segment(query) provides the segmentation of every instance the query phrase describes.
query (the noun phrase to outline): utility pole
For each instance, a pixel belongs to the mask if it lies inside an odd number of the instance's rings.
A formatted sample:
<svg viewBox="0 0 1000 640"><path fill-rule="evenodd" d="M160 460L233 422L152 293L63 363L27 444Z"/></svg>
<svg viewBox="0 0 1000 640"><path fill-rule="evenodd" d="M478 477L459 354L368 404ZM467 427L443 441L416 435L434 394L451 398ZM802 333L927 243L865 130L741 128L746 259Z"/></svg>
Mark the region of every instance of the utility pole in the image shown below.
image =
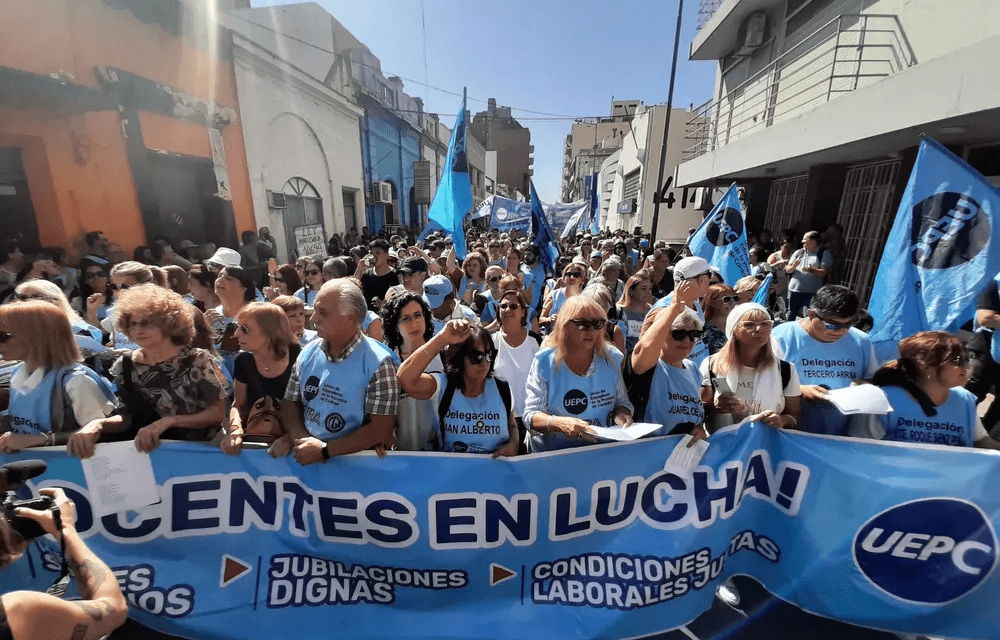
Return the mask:
<svg viewBox="0 0 1000 640"><path fill-rule="evenodd" d="M681 34L683 11L683 0L678 0L678 7L675 37L673 45L673 58L670 76L664 126L660 153L658 175L656 183L656 192L654 196L654 208L651 233L651 243L655 244L657 236L661 195L666 158L668 136L672 111L672 106L678 56L679 42Z"/></svg>

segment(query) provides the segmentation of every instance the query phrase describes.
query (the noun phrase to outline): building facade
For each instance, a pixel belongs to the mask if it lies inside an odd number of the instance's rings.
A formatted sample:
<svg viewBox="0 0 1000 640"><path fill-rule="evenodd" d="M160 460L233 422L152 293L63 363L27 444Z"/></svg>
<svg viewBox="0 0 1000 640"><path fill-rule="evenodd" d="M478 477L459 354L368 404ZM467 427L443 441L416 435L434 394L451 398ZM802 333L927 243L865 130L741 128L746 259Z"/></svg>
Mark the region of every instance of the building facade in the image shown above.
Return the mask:
<svg viewBox="0 0 1000 640"><path fill-rule="evenodd" d="M7 23L32 27L6 30L0 42L0 206L0 233L5 238L20 238L26 246L63 246L72 253L85 253L82 238L87 231L101 230L129 251L158 237L235 246L237 230L256 229L230 46L225 32L195 9L176 0L141 1L53 0L44 3L20 2L4 6Z"/></svg>
<svg viewBox="0 0 1000 640"><path fill-rule="evenodd" d="M751 230L825 229L835 221L844 227L847 245L842 282L867 297L923 133L936 138L996 182L1000 173L1000 67L994 62L1000 52L1000 4L986 0L946 4L929 0L730 0L718 8L691 45L690 59L717 61L715 97L697 110L691 141L677 172L677 183L686 186L726 185L734 180L746 189L747 223Z"/></svg>
<svg viewBox="0 0 1000 640"><path fill-rule="evenodd" d="M471 137L476 139L487 151L497 151L497 183L507 185L507 192L519 191L524 194L529 193L529 185L533 172L533 154L534 148L530 141L530 131L513 118L510 107L498 107L495 99L490 98L488 102L487 110L476 114L469 122L468 131Z"/></svg>
<svg viewBox="0 0 1000 640"><path fill-rule="evenodd" d="M317 5L306 4L253 11L254 22L235 15L222 18L232 30L234 66L242 113L253 202L260 226L268 226L277 242L278 258L288 261L304 251L298 242L319 224L325 238L365 226L365 189L361 153L360 123L365 112L330 84L330 70L337 65L337 57L323 50L330 39L330 30L315 35L308 30L313 25L330 21L330 15ZM303 46L303 37L317 39L313 47ZM268 29L262 29L255 21L263 18Z"/></svg>
<svg viewBox="0 0 1000 640"><path fill-rule="evenodd" d="M575 122L565 140L561 191L563 202L572 202L584 198L584 182L586 177L600 170L602 163L617 150L622 148L625 138L631 130L631 123L634 117L645 109L642 101L636 100L612 102L610 116L606 118L581 119Z"/></svg>

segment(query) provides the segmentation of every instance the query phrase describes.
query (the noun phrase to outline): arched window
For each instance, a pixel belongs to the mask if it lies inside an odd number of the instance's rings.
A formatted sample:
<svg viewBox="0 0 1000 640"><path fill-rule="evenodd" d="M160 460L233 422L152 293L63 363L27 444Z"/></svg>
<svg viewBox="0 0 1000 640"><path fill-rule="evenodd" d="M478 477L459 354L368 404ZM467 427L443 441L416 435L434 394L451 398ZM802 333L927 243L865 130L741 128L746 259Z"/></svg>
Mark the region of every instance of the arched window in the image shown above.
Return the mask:
<svg viewBox="0 0 1000 640"><path fill-rule="evenodd" d="M322 200L318 192L312 184L300 177L293 177L286 182L281 191L285 196L286 205L284 211L284 226L288 250L289 258L300 255L299 244L296 240L295 228L313 225L320 225L323 229L324 244L326 236L323 217Z"/></svg>

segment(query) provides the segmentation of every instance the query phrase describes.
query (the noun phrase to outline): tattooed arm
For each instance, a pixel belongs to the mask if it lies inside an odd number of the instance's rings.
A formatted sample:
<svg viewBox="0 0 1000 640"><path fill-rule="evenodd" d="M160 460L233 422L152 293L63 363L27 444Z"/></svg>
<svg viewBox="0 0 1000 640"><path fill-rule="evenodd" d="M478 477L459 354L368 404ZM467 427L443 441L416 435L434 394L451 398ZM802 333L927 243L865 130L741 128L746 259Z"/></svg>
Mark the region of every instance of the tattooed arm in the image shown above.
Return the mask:
<svg viewBox="0 0 1000 640"><path fill-rule="evenodd" d="M39 492L54 498L61 511L67 559L75 574L82 601L65 601L47 594L23 591L4 594L0 600L0 604L6 611L9 626L14 640L94 640L110 633L123 624L127 617L127 606L116 579L108 566L89 550L76 531L74 506L60 489L43 489ZM50 511L19 509L17 515L36 520L47 532L59 537Z"/></svg>

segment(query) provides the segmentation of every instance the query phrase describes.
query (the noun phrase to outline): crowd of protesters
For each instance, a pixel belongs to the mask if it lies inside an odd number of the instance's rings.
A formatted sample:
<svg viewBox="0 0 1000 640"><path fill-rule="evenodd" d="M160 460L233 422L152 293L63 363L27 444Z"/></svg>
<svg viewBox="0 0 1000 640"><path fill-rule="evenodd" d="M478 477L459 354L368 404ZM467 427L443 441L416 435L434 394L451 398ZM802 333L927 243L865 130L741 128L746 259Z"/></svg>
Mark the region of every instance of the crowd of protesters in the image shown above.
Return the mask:
<svg viewBox="0 0 1000 640"><path fill-rule="evenodd" d="M1000 416L1000 405L980 420L976 409L997 380L991 332L1000 327L1000 300L995 283L981 296L975 339L967 346L954 335L927 331L901 341L899 360L879 364L866 331L871 326L855 292L839 284L846 251L841 230L835 224L824 233L758 233L750 240L751 275L729 283L704 260L634 230L564 238L554 263L545 266L545 251L518 231L469 231L466 256L460 261L449 237L356 233L333 236L326 255L301 256L286 264L276 262L277 243L266 228L243 233L239 249L158 239L128 255L100 230L85 234L86 254L74 265L62 248L31 254L12 241L0 250L0 382L5 413L0 452L63 444L72 456L91 457L98 442L132 440L140 451L151 451L165 439L207 442L234 456L254 446L308 465L358 451L436 451L512 456L595 443L603 429L624 428L637 421L661 425L652 435L689 434L705 439L718 429L752 418L772 427L841 436L998 448L989 432ZM889 416L844 417L824 396L832 390L867 382L883 387L894 409ZM768 274L773 278L764 305L751 301Z"/></svg>

